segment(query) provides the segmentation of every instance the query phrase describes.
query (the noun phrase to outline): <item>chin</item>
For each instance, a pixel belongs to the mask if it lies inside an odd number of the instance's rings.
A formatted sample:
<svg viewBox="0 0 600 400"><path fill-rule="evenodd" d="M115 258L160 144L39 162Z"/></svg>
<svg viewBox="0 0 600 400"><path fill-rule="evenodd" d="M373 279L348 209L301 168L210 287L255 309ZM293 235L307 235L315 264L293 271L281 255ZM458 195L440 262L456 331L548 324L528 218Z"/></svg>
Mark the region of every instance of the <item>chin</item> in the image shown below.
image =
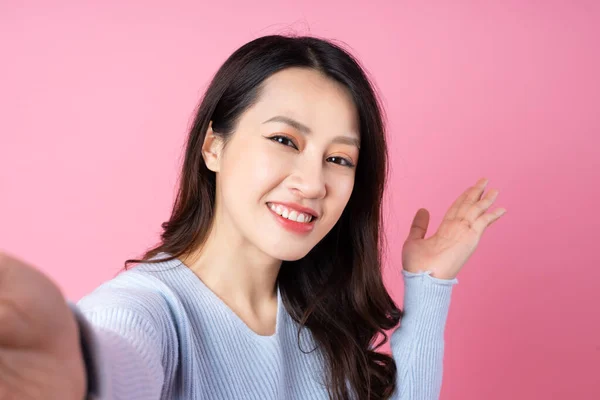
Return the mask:
<svg viewBox="0 0 600 400"><path fill-rule="evenodd" d="M269 253L273 258L278 259L282 261L296 261L303 258L310 252L311 248L294 249L290 248L285 249L279 248L277 250L269 252Z"/></svg>

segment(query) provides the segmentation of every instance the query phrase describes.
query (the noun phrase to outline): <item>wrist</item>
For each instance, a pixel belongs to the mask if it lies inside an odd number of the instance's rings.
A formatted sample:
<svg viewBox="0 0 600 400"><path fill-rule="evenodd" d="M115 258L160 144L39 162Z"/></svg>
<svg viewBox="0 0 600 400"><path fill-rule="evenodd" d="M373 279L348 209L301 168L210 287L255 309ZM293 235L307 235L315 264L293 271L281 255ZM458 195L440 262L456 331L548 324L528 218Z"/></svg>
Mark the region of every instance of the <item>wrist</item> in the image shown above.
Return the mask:
<svg viewBox="0 0 600 400"><path fill-rule="evenodd" d="M79 337L80 355L82 363L81 363L84 369L83 374L84 381L83 384L83 390L84 390L82 399L89 399L90 396L97 393L97 388L96 371L92 353L91 344L89 340L89 335L88 328L83 320L84 316L78 312L77 305L70 303L69 305L77 323Z"/></svg>
<svg viewBox="0 0 600 400"><path fill-rule="evenodd" d="M443 280L452 280L456 278L456 274L440 273L441 272L432 271L430 275L432 277Z"/></svg>

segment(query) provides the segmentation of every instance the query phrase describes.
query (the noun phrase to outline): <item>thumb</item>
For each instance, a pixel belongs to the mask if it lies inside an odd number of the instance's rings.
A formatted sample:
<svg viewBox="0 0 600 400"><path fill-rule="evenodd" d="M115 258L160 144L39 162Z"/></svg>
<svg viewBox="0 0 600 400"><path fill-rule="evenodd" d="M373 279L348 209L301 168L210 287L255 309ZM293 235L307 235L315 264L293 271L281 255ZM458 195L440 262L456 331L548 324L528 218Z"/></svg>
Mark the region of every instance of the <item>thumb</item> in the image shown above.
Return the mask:
<svg viewBox="0 0 600 400"><path fill-rule="evenodd" d="M428 227L430 215L427 209L421 207L417 212L412 222L408 237L408 240L420 239L424 239Z"/></svg>

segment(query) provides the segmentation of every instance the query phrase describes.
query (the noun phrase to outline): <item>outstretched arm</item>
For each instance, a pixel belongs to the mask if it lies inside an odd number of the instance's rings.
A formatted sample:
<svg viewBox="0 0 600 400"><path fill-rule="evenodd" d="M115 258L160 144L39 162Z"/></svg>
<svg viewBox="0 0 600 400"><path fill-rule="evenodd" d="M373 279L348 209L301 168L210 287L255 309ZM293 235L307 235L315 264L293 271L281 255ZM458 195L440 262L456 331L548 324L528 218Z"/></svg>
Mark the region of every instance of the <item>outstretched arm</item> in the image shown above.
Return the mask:
<svg viewBox="0 0 600 400"><path fill-rule="evenodd" d="M88 379L87 392L87 400L146 400L159 399L164 381L164 376L161 359L162 345L158 334L147 320L128 309L107 309L82 312L75 304L68 302L79 324Z"/></svg>

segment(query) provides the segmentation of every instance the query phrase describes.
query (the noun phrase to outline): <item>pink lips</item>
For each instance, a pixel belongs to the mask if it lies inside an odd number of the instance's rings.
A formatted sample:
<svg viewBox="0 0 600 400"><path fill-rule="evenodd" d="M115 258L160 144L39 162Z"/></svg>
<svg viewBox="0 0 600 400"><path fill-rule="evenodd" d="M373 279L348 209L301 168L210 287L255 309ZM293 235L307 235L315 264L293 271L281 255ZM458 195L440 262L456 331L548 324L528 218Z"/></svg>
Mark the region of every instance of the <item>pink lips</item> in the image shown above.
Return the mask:
<svg viewBox="0 0 600 400"><path fill-rule="evenodd" d="M313 216L313 218L309 223L303 222L299 222L290 220L281 216L271 209L268 204L266 205L269 210L278 222L287 230L296 233L302 234L306 234L312 231L314 227L316 220L318 216L314 210L291 203L286 203L279 202L271 204L279 205L278 204L305 214L309 214Z"/></svg>

